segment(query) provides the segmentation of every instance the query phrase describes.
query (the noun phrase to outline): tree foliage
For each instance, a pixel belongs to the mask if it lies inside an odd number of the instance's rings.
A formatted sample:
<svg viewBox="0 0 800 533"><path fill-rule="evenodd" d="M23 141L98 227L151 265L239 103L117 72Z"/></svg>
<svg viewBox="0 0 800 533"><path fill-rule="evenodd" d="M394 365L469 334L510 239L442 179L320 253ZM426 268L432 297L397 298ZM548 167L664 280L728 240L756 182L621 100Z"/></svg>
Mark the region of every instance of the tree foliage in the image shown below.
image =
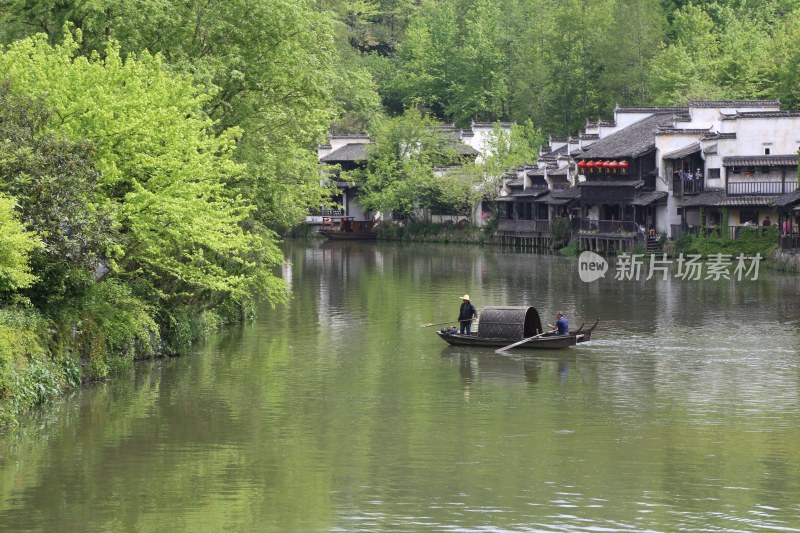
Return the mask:
<svg viewBox="0 0 800 533"><path fill-rule="evenodd" d="M234 128L215 135L212 122L201 110L208 97L200 93L189 79L168 73L159 57L145 54L122 61L116 48L110 47L103 58L76 57L77 43L67 36L63 44L52 46L41 36L15 42L0 58L0 77L10 79L15 92L40 96L53 111L46 127L56 135L90 142L100 176L95 200L98 211L111 213L113 227L120 235L118 243L106 250L107 276L147 276L163 297L199 300L198 293L220 293L244 299L254 290L280 299L280 290L263 269L279 262L279 251L261 235L246 231L243 224L254 208L230 185L242 175L243 167L232 160L232 153L239 131Z"/></svg>
<svg viewBox="0 0 800 533"><path fill-rule="evenodd" d="M30 255L40 244L34 233L27 231L18 219L15 210L15 199L0 195L0 292L6 292L25 288L33 284L37 278L31 271L28 259Z"/></svg>
<svg viewBox="0 0 800 533"><path fill-rule="evenodd" d="M421 218L423 210L455 209L463 212L463 203L472 200L470 183L450 176L442 178L435 173L436 168L449 167L460 161L459 142L453 138L452 132L416 108L412 108L400 116L377 121L370 133L374 143L369 149L369 158L366 170L354 172L352 178L360 183L360 201L369 210L396 214L413 219Z"/></svg>

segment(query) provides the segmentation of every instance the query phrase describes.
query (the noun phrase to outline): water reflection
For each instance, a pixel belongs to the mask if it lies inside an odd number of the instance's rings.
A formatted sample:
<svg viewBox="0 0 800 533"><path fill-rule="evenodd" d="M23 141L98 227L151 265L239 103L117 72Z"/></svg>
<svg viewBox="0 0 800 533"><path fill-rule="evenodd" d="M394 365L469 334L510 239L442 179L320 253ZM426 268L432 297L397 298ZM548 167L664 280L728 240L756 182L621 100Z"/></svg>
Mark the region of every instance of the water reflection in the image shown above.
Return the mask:
<svg viewBox="0 0 800 533"><path fill-rule="evenodd" d="M514 531L689 531L800 530L800 394L799 277L762 271L760 280L736 283L677 280L580 282L574 260L477 247L396 245L389 243L306 243L288 246L283 274L291 279L292 300L276 310L264 309L258 322L217 337L190 357L137 366L130 377L83 390L72 398L33 413L17 435L0 439L0 530L17 531ZM601 319L591 343L556 351L471 349L446 346L425 324L453 319L465 291L477 305L535 305L544 318L563 308L573 327Z"/></svg>

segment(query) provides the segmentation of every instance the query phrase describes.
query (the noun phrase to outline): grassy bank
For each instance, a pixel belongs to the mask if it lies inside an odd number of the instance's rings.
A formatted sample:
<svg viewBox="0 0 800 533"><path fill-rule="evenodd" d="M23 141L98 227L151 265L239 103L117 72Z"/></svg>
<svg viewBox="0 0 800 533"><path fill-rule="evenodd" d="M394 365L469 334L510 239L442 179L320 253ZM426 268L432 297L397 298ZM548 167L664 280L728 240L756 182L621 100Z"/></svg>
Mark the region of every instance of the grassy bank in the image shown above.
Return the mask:
<svg viewBox="0 0 800 533"><path fill-rule="evenodd" d="M49 317L33 307L22 302L0 309L0 428L16 426L19 416L32 407L50 402L64 393L87 382L105 379L128 370L134 361L184 353L197 341L207 337L224 325L238 321L244 316L241 310L223 308L215 312L205 312L195 316L183 311L153 313L151 308L131 300L128 307L99 297L57 310Z"/></svg>
<svg viewBox="0 0 800 533"><path fill-rule="evenodd" d="M720 237L684 234L673 241L668 242L665 246L665 251L671 255L686 254L696 254L704 256L715 254L722 254L754 256L759 253L765 261L769 258L777 247L778 231L776 226L769 227L745 227L741 228L737 239L732 239L725 237Z"/></svg>
<svg viewBox="0 0 800 533"><path fill-rule="evenodd" d="M457 225L447 225L418 222L414 222L406 225L390 224L381 226L379 232L380 239L410 242L428 242L474 244L492 244L498 242L490 230L473 226L458 227Z"/></svg>

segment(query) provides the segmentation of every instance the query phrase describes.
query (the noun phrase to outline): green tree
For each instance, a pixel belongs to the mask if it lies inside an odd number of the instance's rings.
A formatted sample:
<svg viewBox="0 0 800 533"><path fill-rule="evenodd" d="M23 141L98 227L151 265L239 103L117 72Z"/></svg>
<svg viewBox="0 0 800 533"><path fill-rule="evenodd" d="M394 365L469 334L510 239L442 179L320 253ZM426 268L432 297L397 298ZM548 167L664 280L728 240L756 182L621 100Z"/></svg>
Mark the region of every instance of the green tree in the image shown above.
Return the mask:
<svg viewBox="0 0 800 533"><path fill-rule="evenodd" d="M233 129L214 134L212 121L201 112L207 99L189 79L169 73L159 58L148 54L122 61L116 48L108 48L103 59L76 57L77 43L68 35L62 45L50 46L44 36L17 41L0 56L0 78L10 79L15 93L40 96L53 113L46 127L58 136L90 141L99 176L98 210L110 212L121 236L118 244L107 251L105 276L148 281L162 300L198 306L208 306L220 298L249 299L252 292L264 294L274 300L282 299L282 282L268 271L280 261L280 253L267 233L255 233L245 225L254 207L230 186L239 179L244 169L231 158L239 130Z"/></svg>
<svg viewBox="0 0 800 533"><path fill-rule="evenodd" d="M311 0L188 0L177 2L158 0L95 0L91 2L39 0L9 0L3 19L8 24L7 38L24 36L31 31L45 31L51 43L61 42L63 24L70 23L83 34L76 50L89 59L96 52L104 56L110 38L118 42L121 57L148 53L161 54L171 70L190 75L204 88L203 110L216 121L213 126L218 133L236 126L242 131L233 157L247 166L246 171L239 173L237 187L257 207L249 214L259 223L282 227L291 226L302 220L308 206L317 206L328 192L319 186L315 146L324 137L331 122L340 115L341 95L350 94L349 101L356 107L363 94L373 90L361 71L352 74L339 69L333 37L333 18L329 12L320 11Z"/></svg>
<svg viewBox="0 0 800 533"><path fill-rule="evenodd" d="M718 29L709 14L700 7L689 5L675 13L671 29L673 34L672 43L668 45L654 57L651 68L651 89L655 103L672 105L698 99L721 99L722 91L713 78L718 66L720 45Z"/></svg>
<svg viewBox="0 0 800 533"><path fill-rule="evenodd" d="M474 165L469 165L474 182L478 184L483 197L493 199L498 195L504 178L508 173L513 172L518 168L527 165L533 165L537 162L539 148L543 145L545 140L540 130L534 127L533 123L529 118L523 125L513 124L506 131L499 123L495 123L492 131L485 140L482 149L483 156L477 159Z"/></svg>
<svg viewBox="0 0 800 533"><path fill-rule="evenodd" d="M459 162L457 143L437 121L413 108L398 117L378 120L370 133L374 143L370 147L367 169L352 176L361 185L360 200L369 211L393 212L412 219L421 219L423 211L440 208L442 202L453 204L452 196L447 200L448 184L463 192L465 189L460 181L449 178L441 179L435 175L434 169L438 167L449 167Z"/></svg>
<svg viewBox="0 0 800 533"><path fill-rule="evenodd" d="M72 141L66 138L58 139L45 129L52 117L41 99L13 95L9 84L0 85L0 137L6 141L0 144L0 190L17 199L21 220L27 229L36 233L45 245L40 252L50 257L48 261L58 262L67 260L71 264L87 270L93 269L106 254L114 241L118 239L110 212L106 209L107 203L99 196L98 183L100 175L92 159L94 147L86 141Z"/></svg>
<svg viewBox="0 0 800 533"><path fill-rule="evenodd" d="M0 194L0 292L13 291L30 286L36 281L36 277L32 274L29 263L29 256L41 244L34 233L26 231L15 210L15 199Z"/></svg>

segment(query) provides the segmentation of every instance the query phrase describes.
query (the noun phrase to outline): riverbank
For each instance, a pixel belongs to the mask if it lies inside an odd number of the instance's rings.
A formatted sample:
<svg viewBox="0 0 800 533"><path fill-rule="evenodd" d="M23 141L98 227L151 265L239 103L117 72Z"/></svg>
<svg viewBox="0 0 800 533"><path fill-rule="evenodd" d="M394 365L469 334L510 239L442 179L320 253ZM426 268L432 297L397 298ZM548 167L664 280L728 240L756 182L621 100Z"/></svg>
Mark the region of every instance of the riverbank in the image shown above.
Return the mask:
<svg viewBox="0 0 800 533"><path fill-rule="evenodd" d="M49 403L68 391L89 383L109 379L129 369L135 361L156 359L185 353L191 346L223 328L241 321L245 316L242 312L223 309L192 315L185 311L170 313L172 328L158 327L152 317L146 316L144 306L136 316L137 320L125 320L133 317L124 310L109 312L103 319L92 315L91 310L84 308L81 313L60 315L61 321L45 316L34 308L17 305L0 310L0 429L17 426L19 416L35 406Z"/></svg>
<svg viewBox="0 0 800 533"><path fill-rule="evenodd" d="M800 273L800 253L781 250L776 250L769 256L768 264L773 269L786 272Z"/></svg>

